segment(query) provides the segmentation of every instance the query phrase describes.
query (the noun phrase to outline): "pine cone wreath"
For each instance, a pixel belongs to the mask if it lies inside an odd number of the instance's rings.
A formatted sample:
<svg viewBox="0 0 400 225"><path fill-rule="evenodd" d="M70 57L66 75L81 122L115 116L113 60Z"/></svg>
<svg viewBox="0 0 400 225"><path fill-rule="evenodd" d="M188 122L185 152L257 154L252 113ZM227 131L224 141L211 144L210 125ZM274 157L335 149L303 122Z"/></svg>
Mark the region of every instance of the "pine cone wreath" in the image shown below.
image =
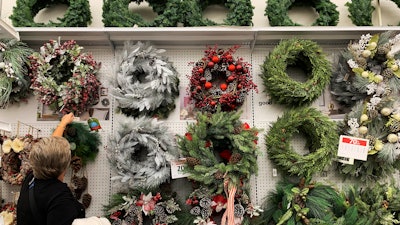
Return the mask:
<svg viewBox="0 0 400 225"><path fill-rule="evenodd" d="M86 210L89 206L90 206L92 198L93 197L89 194L87 193L83 195L82 198L82 204Z"/></svg>

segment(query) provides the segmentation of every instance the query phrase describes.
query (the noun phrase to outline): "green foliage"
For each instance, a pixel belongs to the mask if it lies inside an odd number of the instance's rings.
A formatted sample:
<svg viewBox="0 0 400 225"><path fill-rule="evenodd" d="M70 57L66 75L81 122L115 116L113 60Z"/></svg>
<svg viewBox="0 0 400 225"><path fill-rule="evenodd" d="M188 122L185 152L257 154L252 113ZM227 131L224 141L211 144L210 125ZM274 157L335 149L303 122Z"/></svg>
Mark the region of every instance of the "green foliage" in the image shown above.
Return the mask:
<svg viewBox="0 0 400 225"><path fill-rule="evenodd" d="M219 107L215 114L201 113L197 113L197 122L188 124L186 136L178 136L178 143L182 156L190 159L198 160L198 164L189 164L184 169L190 174L189 178L204 184L209 188L211 192L222 193L224 189L224 181L223 177L216 177L217 174L225 174L225 180L229 180L233 186L240 187L242 182L245 183L249 180L250 175L257 173L257 160L258 148L256 144L258 128L246 128L239 119L241 112L221 112ZM221 155L224 151L229 153L230 159L223 159ZM234 157L239 157L236 161L232 161Z"/></svg>
<svg viewBox="0 0 400 225"><path fill-rule="evenodd" d="M81 158L84 164L90 161L94 161L99 151L99 148L101 144L101 140L100 136L98 132L90 131L89 126L82 123L74 122L69 124L66 129L63 135L69 142L71 144L77 148L72 149L72 156L76 155Z"/></svg>
<svg viewBox="0 0 400 225"><path fill-rule="evenodd" d="M349 17L353 23L354 24L358 26L372 26L372 14L375 8L376 7L372 7L371 0L353 0L351 1L346 3L345 6L347 6L349 11Z"/></svg>
<svg viewBox="0 0 400 225"><path fill-rule="evenodd" d="M319 16L316 21L311 25L316 26L336 26L339 21L339 12L336 10L337 6L329 0L311 0L307 1L297 0L267 0L267 6L265 10L265 15L268 16L269 22L271 26L300 26L300 24L293 22L290 18L288 14L288 10L295 6L309 6L314 8Z"/></svg>
<svg viewBox="0 0 400 225"><path fill-rule="evenodd" d="M103 9L103 22L105 27L131 27L135 26L144 27L174 27L182 25L186 27L201 26L223 25L242 26L247 26L252 25L253 7L250 0L207 0L203 1L195 0L187 0L183 1L179 0L147 0L149 5L157 15L154 21L149 22L144 20L140 15L129 11L128 7L131 1L140 4L145 0L104 0ZM224 5L229 11L224 23L220 24L205 18L203 18L202 13L205 8L212 4Z"/></svg>
<svg viewBox="0 0 400 225"><path fill-rule="evenodd" d="M332 161L336 154L338 140L338 135L335 128L337 124L324 114L316 109L307 107L287 110L283 115L274 122L265 137L268 156L277 166L286 172L291 175L297 175L301 177L311 178L313 173L323 171ZM310 153L303 156L297 153L291 145L291 139L295 133L303 133L307 141L307 145Z"/></svg>
<svg viewBox="0 0 400 225"><path fill-rule="evenodd" d="M16 5L13 9L13 13L10 18L14 27L87 27L87 25L91 23L92 15L91 17L90 5L88 0L25 0L17 0ZM39 11L52 5L56 5L57 4L65 4L69 6L63 18L58 18L58 22L51 21L47 24L43 23L38 23L34 22L34 18Z"/></svg>
<svg viewBox="0 0 400 225"><path fill-rule="evenodd" d="M262 74L261 76L269 96L271 97L272 101L290 106L302 106L309 105L321 95L329 82L332 71L330 62L327 59L321 48L316 42L309 40L301 40L293 38L295 39L282 40L266 58L262 66ZM287 66L296 66L302 68L306 72L309 79L305 82L299 82L292 79L286 72Z"/></svg>

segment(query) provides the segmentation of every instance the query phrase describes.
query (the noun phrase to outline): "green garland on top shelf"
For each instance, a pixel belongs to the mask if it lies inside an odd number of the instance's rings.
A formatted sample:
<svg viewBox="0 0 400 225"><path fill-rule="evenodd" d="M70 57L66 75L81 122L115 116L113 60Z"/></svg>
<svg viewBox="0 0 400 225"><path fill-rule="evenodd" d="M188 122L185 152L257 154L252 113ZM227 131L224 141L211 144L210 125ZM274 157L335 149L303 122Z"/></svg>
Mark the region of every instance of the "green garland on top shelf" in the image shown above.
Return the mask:
<svg viewBox="0 0 400 225"><path fill-rule="evenodd" d="M322 172L332 161L336 154L337 150L338 136L335 122L321 112L314 108L306 107L302 108L298 108L287 111L273 123L265 137L268 156L274 163L289 174L309 178L316 172ZM306 145L310 153L306 155L301 155L296 152L291 145L291 141L295 133L303 134L307 140Z"/></svg>
<svg viewBox="0 0 400 225"><path fill-rule="evenodd" d="M295 0L267 0L267 6L265 10L265 15L268 16L269 22L271 26L300 26L300 24L293 22L290 18L288 14L288 10L295 6L310 6L314 8L319 16L316 21L311 25L316 26L336 26L339 21L339 13L336 8L338 7L329 0L311 0L307 1Z"/></svg>
<svg viewBox="0 0 400 225"><path fill-rule="evenodd" d="M348 18L349 17L353 23L354 24L358 26L373 26L372 21L372 14L375 9L376 8L372 6L371 1L373 0L351 0L344 5L348 7L349 14ZM391 0L399 7L400 7L400 0Z"/></svg>
<svg viewBox="0 0 400 225"><path fill-rule="evenodd" d="M86 27L91 23L92 15L91 17L90 5L88 0L50 0L52 1L44 0L17 0L16 5L13 9L13 14L9 17L12 21L13 27ZM58 18L58 22L51 21L47 24L43 23L38 23L34 22L34 18L39 11L43 9L56 4L65 4L69 6L63 18Z"/></svg>
<svg viewBox="0 0 400 225"><path fill-rule="evenodd" d="M320 96L328 83L329 83L332 72L330 63L325 56L322 49L317 43L310 40L289 39L281 41L269 55L262 66L263 75L262 75L263 82L269 95L274 102L291 106L304 106L310 104ZM288 66L297 66L302 67L307 74L309 79L305 82L299 82L294 80L287 74L286 70Z"/></svg>
<svg viewBox="0 0 400 225"><path fill-rule="evenodd" d="M130 3L134 2L139 4L145 1L145 0L105 0L103 6L103 22L105 27L131 27L135 26L142 27L176 27L182 25L186 27L222 25L241 26L247 26L252 25L253 7L250 0L208 0L204 1L192 0L187 0L183 1L179 0L146 0L149 5L158 16L151 22L144 20L142 16L136 13L130 12L128 8ZM223 23L219 24L208 19L203 18L202 11L212 4L223 4L229 11L227 17Z"/></svg>

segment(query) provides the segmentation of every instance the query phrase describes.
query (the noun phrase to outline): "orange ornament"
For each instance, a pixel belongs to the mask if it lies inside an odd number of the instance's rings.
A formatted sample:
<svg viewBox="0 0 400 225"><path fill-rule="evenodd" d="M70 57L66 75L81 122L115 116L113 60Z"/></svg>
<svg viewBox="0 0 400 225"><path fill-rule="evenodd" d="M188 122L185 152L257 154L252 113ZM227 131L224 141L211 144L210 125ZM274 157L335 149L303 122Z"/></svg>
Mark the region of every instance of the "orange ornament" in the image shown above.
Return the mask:
<svg viewBox="0 0 400 225"><path fill-rule="evenodd" d="M223 91L225 91L227 88L227 84L223 83L220 85L220 89Z"/></svg>
<svg viewBox="0 0 400 225"><path fill-rule="evenodd" d="M235 71L236 67L235 65L231 64L228 66L228 70L232 72Z"/></svg>
<svg viewBox="0 0 400 225"><path fill-rule="evenodd" d="M213 56L212 58L212 62L217 63L218 63L220 59L219 58L218 56Z"/></svg>
<svg viewBox="0 0 400 225"><path fill-rule="evenodd" d="M210 82L206 82L204 85L204 86L206 89L210 89L212 87L212 83Z"/></svg>

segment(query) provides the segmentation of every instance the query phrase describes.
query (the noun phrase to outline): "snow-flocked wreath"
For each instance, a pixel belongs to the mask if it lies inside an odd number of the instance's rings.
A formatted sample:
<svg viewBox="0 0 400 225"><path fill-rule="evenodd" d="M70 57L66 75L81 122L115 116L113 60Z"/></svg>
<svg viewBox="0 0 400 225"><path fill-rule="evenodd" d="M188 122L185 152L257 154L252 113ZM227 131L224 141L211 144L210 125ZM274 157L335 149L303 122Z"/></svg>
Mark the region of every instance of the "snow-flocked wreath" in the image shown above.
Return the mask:
<svg viewBox="0 0 400 225"><path fill-rule="evenodd" d="M77 44L73 39L62 44L55 40L50 40L41 47L39 52L35 52L29 57L30 63L30 67L31 87L41 103L50 107L51 109L59 111L63 114L73 112L79 114L86 111L89 107L98 103L100 91L100 82L97 77L101 64L96 62L91 54L82 52L83 48Z"/></svg>
<svg viewBox="0 0 400 225"><path fill-rule="evenodd" d="M6 138L2 142L1 174L2 178L5 182L14 185L21 185L28 172L31 171L31 165L29 162L29 154L33 144L38 140L31 135L27 135L24 137L20 137Z"/></svg>
<svg viewBox="0 0 400 225"><path fill-rule="evenodd" d="M352 107L359 101L374 96L385 96L391 93L398 93L400 90L400 52L397 46L400 44L400 34L392 31L385 32L373 35L369 34L365 34L361 36L360 40L349 43L348 48L340 55L338 66L333 73L331 81L331 92L336 101L341 105L347 107Z"/></svg>
<svg viewBox="0 0 400 225"><path fill-rule="evenodd" d="M301 107L299 108L291 109L287 111L273 123L265 137L266 147L267 152L270 159L285 172L291 175L296 175L300 177L311 178L314 173L323 171L327 166L331 164L333 159L336 155L339 138L337 133L336 124L328 117L316 109L311 107ZM309 149L309 154L303 155L296 152L291 144L292 137L298 133L303 134L306 139L307 148Z"/></svg>
<svg viewBox="0 0 400 225"><path fill-rule="evenodd" d="M27 64L28 60L28 56L32 54L33 50L29 48L26 44L16 39L4 39L0 39L0 107L6 107L10 103L15 103L24 100L31 94L30 83L30 79L28 75L28 66Z"/></svg>
<svg viewBox="0 0 400 225"><path fill-rule="evenodd" d="M289 9L295 6L309 6L313 7L318 14L318 19L311 25L316 26L336 26L339 21L339 13L336 8L338 7L329 0L311 0L307 1L295 0L268 0L267 6L265 10L265 15L267 15L271 26L299 26L300 24L293 22L290 18L288 14Z"/></svg>
<svg viewBox="0 0 400 225"><path fill-rule="evenodd" d="M156 119L143 116L137 118L127 117L122 114L118 121L119 126L115 135L109 138L108 158L116 175L112 177L115 186L123 191L138 188L154 188L167 181L170 177L170 161L176 159L178 155L178 151L175 140L168 128L163 122Z"/></svg>
<svg viewBox="0 0 400 225"><path fill-rule="evenodd" d="M309 105L321 95L329 82L332 72L330 63L323 52L322 49L316 42L309 40L295 39L282 40L266 58L264 63L262 66L262 79L268 93L273 102L290 106L302 106ZM287 73L287 68L290 66L300 67L306 74L308 79L304 82L296 81Z"/></svg>
<svg viewBox="0 0 400 225"><path fill-rule="evenodd" d="M179 94L179 80L178 73L166 56L159 55L166 51L162 49L157 49L148 43L138 42L134 44L131 42L126 42L122 54L122 61L118 70L115 80L113 80L113 86L111 93L115 98L118 103L118 107L124 115L137 117L142 115L151 116L156 116L160 118L166 118L170 112L175 108L175 99Z"/></svg>
<svg viewBox="0 0 400 225"><path fill-rule="evenodd" d="M13 9L13 14L9 17L12 21L13 26L18 27L87 27L87 25L91 23L92 15L91 17L90 5L88 0L54 0L50 1L40 0L17 0L16 5ZM43 23L38 23L34 21L34 18L39 12L41 10L55 4L67 4L68 8L63 18L58 18L58 22L51 21L47 24Z"/></svg>
<svg viewBox="0 0 400 225"><path fill-rule="evenodd" d="M240 46L236 45L226 50L221 49L216 46L209 47L203 52L205 53L203 58L194 64L192 71L192 75L189 77L190 83L188 90L191 101L193 102L196 109L205 112L215 112L218 107L223 111L229 111L236 110L243 104L248 93L253 89L257 91L257 86L253 83L251 73L250 75L251 65L247 62L243 61L243 58L235 59L233 55Z"/></svg>

